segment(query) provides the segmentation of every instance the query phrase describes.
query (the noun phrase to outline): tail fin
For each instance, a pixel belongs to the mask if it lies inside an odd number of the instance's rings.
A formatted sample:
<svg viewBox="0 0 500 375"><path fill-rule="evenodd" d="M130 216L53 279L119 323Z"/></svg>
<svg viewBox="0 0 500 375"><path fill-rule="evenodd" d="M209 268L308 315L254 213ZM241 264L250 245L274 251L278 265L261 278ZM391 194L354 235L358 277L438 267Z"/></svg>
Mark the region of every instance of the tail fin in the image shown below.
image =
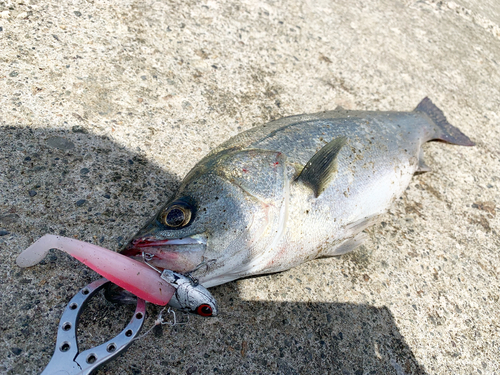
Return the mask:
<svg viewBox="0 0 500 375"><path fill-rule="evenodd" d="M436 135L434 139L440 140L448 143L465 146L473 146L476 144L472 141L464 134L460 130L449 123L441 110L435 105L432 102L427 96L417 106L414 111L425 113L434 123L439 128L440 132Z"/></svg>

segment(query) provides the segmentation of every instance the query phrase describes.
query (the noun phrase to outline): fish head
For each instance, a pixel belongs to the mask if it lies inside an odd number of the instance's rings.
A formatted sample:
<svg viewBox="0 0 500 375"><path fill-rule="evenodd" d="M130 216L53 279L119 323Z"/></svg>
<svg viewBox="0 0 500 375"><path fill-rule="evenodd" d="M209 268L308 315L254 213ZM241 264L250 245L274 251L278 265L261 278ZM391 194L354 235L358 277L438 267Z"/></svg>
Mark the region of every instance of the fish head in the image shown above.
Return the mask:
<svg viewBox="0 0 500 375"><path fill-rule="evenodd" d="M240 151L236 150L225 150L201 160L185 178L175 196L159 210L144 227L132 239L122 253L139 259L143 258L159 269L167 269L182 273L192 273L206 287L222 284L246 275L250 269L254 269L257 259L263 248L273 241L284 215L283 205L287 191L285 158L281 153L261 150Z"/></svg>

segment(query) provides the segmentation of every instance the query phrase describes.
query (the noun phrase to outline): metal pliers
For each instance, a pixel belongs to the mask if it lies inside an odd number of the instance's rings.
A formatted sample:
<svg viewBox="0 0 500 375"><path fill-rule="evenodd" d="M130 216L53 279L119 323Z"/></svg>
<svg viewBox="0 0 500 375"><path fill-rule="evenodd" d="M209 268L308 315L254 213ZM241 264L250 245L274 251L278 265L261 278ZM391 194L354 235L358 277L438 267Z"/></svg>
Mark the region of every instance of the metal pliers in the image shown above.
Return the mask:
<svg viewBox="0 0 500 375"><path fill-rule="evenodd" d="M74 296L68 304L60 320L55 351L48 365L42 373L42 375L88 375L95 371L98 367L111 360L127 349L139 332L144 322L146 305L144 300L138 298L135 312L133 317L124 330L115 337L108 341L96 347L84 351L80 353L78 349L77 336L77 326L79 318L89 299L93 296L110 281L104 278L93 282L82 289Z"/></svg>

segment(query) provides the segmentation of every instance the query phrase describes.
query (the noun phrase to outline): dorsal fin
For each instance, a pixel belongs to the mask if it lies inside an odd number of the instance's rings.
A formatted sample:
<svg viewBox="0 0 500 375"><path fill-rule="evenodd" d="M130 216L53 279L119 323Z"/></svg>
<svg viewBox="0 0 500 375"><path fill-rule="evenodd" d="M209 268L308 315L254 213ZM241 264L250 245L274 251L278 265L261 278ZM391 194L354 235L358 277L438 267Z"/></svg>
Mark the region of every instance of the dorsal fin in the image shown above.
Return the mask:
<svg viewBox="0 0 500 375"><path fill-rule="evenodd" d="M297 179L309 186L317 197L323 192L331 180L335 177L338 168L337 161L337 157L341 149L347 142L347 137L340 137L331 141L315 154L307 163Z"/></svg>

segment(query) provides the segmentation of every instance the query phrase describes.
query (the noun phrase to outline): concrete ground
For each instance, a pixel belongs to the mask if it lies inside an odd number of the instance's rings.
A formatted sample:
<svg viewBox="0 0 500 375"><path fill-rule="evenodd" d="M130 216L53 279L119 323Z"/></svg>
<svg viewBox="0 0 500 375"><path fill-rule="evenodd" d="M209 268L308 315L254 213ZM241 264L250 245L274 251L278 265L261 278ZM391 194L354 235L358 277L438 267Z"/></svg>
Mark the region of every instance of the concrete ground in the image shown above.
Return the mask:
<svg viewBox="0 0 500 375"><path fill-rule="evenodd" d="M59 317L72 295L98 275L70 257L54 250L40 266L22 270L15 265L16 255L45 233L58 233L115 249L140 227L172 193L188 170L216 145L243 130L282 116L330 109L411 110L427 95L444 111L449 120L478 143L473 149L432 142L425 147L426 160L433 172L415 176L404 196L396 202L379 225L368 230L370 241L350 255L308 263L284 273L234 282L212 289L222 311L219 317L207 319L192 316L186 325L154 330L120 358L99 370L101 374L500 374L499 240L500 172L500 3L493 0L420 1L228 0L98 1L0 0L0 374L38 374L52 356ZM80 329L83 348L99 344L125 326L131 308L114 306L100 297L88 308ZM159 309L151 304L146 328L151 327Z"/></svg>

